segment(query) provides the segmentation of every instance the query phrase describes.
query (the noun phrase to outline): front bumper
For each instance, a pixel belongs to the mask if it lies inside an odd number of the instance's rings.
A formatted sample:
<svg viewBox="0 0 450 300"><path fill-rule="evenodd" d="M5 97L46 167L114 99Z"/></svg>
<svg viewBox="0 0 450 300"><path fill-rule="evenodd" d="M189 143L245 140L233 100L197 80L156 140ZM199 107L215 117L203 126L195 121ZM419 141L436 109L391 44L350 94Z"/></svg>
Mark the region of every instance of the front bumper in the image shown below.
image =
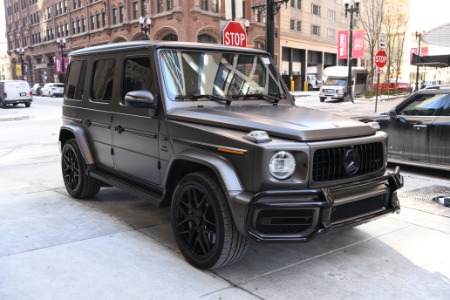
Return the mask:
<svg viewBox="0 0 450 300"><path fill-rule="evenodd" d="M400 206L396 191L403 186L403 179L398 167L394 172L374 179L338 186L326 187L319 189L296 191L268 191L260 193L254 196L250 203L245 223L245 230L247 235L259 241L288 242L305 242L320 234L333 230L348 227L352 227L400 210Z"/></svg>

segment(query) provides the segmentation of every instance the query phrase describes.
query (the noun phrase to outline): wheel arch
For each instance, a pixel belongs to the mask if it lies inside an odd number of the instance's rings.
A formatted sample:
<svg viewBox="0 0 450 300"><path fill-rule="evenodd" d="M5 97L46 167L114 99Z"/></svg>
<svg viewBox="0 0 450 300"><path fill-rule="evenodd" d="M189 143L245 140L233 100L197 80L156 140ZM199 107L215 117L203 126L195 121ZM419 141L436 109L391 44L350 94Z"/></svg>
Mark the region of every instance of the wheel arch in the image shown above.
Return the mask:
<svg viewBox="0 0 450 300"><path fill-rule="evenodd" d="M81 127L72 125L63 125L60 130L59 136L60 150L61 151L66 141L72 138L75 138L82 154L87 164L94 164L95 162L94 158L88 144L87 139L85 132Z"/></svg>
<svg viewBox="0 0 450 300"><path fill-rule="evenodd" d="M164 181L165 195L162 205L170 205L173 192L180 179L189 173L203 171L211 171L222 188L229 203L230 203L230 192L238 192L244 190L241 183L232 164L222 157L209 153L190 151L188 151L174 156L168 167L168 171Z"/></svg>

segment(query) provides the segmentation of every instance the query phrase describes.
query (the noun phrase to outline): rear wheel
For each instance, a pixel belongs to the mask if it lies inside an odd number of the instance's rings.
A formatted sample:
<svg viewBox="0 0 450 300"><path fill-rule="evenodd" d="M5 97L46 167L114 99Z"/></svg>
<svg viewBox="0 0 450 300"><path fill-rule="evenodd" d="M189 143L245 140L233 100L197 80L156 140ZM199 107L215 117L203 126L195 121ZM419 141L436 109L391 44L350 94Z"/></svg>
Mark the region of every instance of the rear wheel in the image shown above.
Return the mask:
<svg viewBox="0 0 450 300"><path fill-rule="evenodd" d="M5 100L0 99L0 106L2 109L6 109L7 105L6 104L4 101Z"/></svg>
<svg viewBox="0 0 450 300"><path fill-rule="evenodd" d="M25 105L28 109L31 105L31 103L25 103Z"/></svg>
<svg viewBox="0 0 450 300"><path fill-rule="evenodd" d="M224 194L221 188L209 172L200 172L187 175L181 180L175 189L172 200L172 205L171 210L173 231L178 246L185 258L194 266L201 269L212 269L219 268L238 261L244 256L248 248L248 240L242 235L238 231L233 222L230 210Z"/></svg>
<svg viewBox="0 0 450 300"><path fill-rule="evenodd" d="M86 174L86 164L77 143L75 139L70 139L64 144L62 152L61 163L63 179L67 191L72 197L80 199L92 197L97 194L100 188L100 182Z"/></svg>
<svg viewBox="0 0 450 300"><path fill-rule="evenodd" d="M320 102L324 102L326 98L320 97Z"/></svg>

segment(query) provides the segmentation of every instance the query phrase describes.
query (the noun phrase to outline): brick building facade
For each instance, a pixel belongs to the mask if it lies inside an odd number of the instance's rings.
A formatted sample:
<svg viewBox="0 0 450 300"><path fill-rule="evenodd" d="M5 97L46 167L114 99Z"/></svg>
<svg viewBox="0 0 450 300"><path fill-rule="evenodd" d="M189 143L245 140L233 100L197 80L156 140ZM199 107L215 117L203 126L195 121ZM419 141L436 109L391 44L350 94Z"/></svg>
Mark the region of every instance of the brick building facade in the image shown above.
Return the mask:
<svg viewBox="0 0 450 300"><path fill-rule="evenodd" d="M66 43L63 53L67 61L67 53L77 49L91 46L111 43L144 39L144 34L141 30L139 18L148 16L151 20L150 33L150 39L157 40L175 40L191 42L202 42L221 43L221 21L225 21L225 1L217 0L4 0L6 19L6 35L13 77L22 79L16 65L23 65L23 78L30 82L37 82L41 83L59 81L59 75L55 62L61 59L61 49L56 40L65 39ZM244 18L251 20L248 32L248 41L256 47L264 47L264 23L251 10L251 0L243 1ZM23 48L23 55L19 54L17 50Z"/></svg>

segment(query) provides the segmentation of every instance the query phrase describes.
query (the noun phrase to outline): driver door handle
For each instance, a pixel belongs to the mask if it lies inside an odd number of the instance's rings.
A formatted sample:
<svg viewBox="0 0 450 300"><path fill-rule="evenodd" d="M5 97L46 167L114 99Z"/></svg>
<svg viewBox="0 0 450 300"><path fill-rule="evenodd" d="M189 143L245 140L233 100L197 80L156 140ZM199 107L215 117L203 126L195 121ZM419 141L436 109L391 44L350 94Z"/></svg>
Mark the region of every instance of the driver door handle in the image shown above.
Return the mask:
<svg viewBox="0 0 450 300"><path fill-rule="evenodd" d="M421 124L417 124L412 126L418 130L420 130L422 128L427 128L427 125Z"/></svg>
<svg viewBox="0 0 450 300"><path fill-rule="evenodd" d="M120 125L118 126L117 126L113 129L119 133L119 134L124 132L125 130L125 128Z"/></svg>

